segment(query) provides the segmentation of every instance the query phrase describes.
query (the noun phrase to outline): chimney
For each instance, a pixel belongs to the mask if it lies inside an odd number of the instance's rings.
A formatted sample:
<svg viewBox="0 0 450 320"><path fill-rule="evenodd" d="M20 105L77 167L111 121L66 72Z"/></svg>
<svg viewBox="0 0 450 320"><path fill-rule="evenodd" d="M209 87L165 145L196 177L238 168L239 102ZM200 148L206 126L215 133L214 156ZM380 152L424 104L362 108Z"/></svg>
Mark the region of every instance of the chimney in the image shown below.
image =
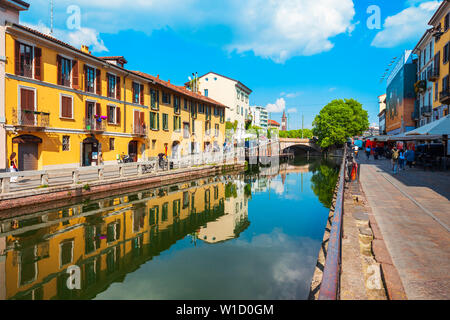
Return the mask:
<svg viewBox="0 0 450 320"><path fill-rule="evenodd" d="M90 54L89 47L85 45L81 45L81 51L84 53Z"/></svg>
<svg viewBox="0 0 450 320"><path fill-rule="evenodd" d="M157 76L157 79L159 79L159 73Z"/></svg>
<svg viewBox="0 0 450 320"><path fill-rule="evenodd" d="M170 83L170 78L168 81L169 85Z"/></svg>

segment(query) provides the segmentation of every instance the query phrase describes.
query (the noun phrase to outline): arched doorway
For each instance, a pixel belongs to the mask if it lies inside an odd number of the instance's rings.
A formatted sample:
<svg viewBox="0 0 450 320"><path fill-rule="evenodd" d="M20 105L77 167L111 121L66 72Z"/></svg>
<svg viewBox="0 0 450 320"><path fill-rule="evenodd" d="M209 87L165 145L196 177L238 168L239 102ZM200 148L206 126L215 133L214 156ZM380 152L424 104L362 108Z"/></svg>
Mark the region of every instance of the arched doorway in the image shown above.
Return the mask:
<svg viewBox="0 0 450 320"><path fill-rule="evenodd" d="M99 152L101 152L101 148L100 144L96 138L92 136L87 138L83 140L82 155L82 166L93 166L98 165L99 157Z"/></svg>
<svg viewBox="0 0 450 320"><path fill-rule="evenodd" d="M36 170L38 169L38 144L42 143L42 139L38 137L31 135L22 135L12 139L13 144L16 143L18 144L18 166L19 171L23 171Z"/></svg>
<svg viewBox="0 0 450 320"><path fill-rule="evenodd" d="M133 162L137 162L138 146L138 141L132 140L134 141L130 141L128 147L128 154L133 160Z"/></svg>

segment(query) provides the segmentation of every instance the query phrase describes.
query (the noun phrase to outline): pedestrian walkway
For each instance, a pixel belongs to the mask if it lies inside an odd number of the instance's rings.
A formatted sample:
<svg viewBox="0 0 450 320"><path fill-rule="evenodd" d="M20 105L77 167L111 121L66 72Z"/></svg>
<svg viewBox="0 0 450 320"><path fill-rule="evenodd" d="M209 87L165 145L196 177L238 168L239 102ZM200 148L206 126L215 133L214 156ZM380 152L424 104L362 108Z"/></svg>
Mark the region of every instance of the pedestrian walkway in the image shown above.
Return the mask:
<svg viewBox="0 0 450 320"><path fill-rule="evenodd" d="M363 157L359 157L361 168L360 182L384 240L385 244L399 275L408 299L450 299L450 172L432 171L415 168L403 170L396 175L392 175L390 160L368 160Z"/></svg>

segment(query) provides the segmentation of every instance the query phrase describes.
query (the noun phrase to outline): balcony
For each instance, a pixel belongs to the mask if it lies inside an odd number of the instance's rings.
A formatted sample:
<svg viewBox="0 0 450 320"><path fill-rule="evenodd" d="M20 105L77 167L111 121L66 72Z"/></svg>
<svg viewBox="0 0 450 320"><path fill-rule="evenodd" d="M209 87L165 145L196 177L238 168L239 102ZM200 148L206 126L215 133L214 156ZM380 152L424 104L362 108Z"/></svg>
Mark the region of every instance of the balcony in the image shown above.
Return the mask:
<svg viewBox="0 0 450 320"><path fill-rule="evenodd" d="M421 115L427 117L431 116L432 111L432 107L430 106L423 106L421 109Z"/></svg>
<svg viewBox="0 0 450 320"><path fill-rule="evenodd" d="M147 128L145 124L143 125L133 125L133 129L132 134L135 136L143 137L147 136Z"/></svg>
<svg viewBox="0 0 450 320"><path fill-rule="evenodd" d="M433 82L435 82L439 80L440 73L440 69L438 68L433 67L428 73L428 79Z"/></svg>
<svg viewBox="0 0 450 320"><path fill-rule="evenodd" d="M98 118L86 118L84 119L85 125L85 130L91 132L104 132L106 127L106 122L104 119Z"/></svg>
<svg viewBox="0 0 450 320"><path fill-rule="evenodd" d="M420 119L420 115L418 111L417 110L413 112L411 116L412 120L414 121L418 121Z"/></svg>
<svg viewBox="0 0 450 320"><path fill-rule="evenodd" d="M46 112L26 110L19 110L13 109L13 125L17 127L27 128L28 129L41 130L49 126L49 117L50 113Z"/></svg>
<svg viewBox="0 0 450 320"><path fill-rule="evenodd" d="M450 89L448 88L440 92L439 97L439 99L440 103L445 104L450 104Z"/></svg>

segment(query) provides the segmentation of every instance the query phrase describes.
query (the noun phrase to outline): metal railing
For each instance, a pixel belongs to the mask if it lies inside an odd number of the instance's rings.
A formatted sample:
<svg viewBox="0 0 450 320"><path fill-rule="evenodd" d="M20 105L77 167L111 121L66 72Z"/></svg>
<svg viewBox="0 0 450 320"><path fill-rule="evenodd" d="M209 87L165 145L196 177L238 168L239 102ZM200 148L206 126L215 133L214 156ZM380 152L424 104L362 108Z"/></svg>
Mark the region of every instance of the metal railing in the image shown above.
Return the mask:
<svg viewBox="0 0 450 320"><path fill-rule="evenodd" d="M340 170L336 201L329 239L326 254L325 266L323 272L323 276L318 299L321 300L337 300L339 296L339 286L341 267L341 251L342 229L342 224L344 205L345 172L347 164L347 154L348 150L346 144L344 151L343 158Z"/></svg>
<svg viewBox="0 0 450 320"><path fill-rule="evenodd" d="M433 82L438 80L440 75L440 68L432 67L428 72L428 79Z"/></svg>
<svg viewBox="0 0 450 320"><path fill-rule="evenodd" d="M90 131L95 131L102 132L106 130L106 120L93 118L86 118L84 119L85 125L85 130Z"/></svg>
<svg viewBox="0 0 450 320"><path fill-rule="evenodd" d="M421 115L426 116L430 116L432 111L432 107L430 106L422 106L420 110L421 110Z"/></svg>
<svg viewBox="0 0 450 320"><path fill-rule="evenodd" d="M13 109L13 125L19 126L23 126L39 128L44 128L49 126L49 121L50 113L46 112L26 110L19 110Z"/></svg>
<svg viewBox="0 0 450 320"><path fill-rule="evenodd" d="M450 89L448 88L440 92L439 96L439 100L440 102L445 104L450 103Z"/></svg>
<svg viewBox="0 0 450 320"><path fill-rule="evenodd" d="M236 164L245 162L245 156L243 148L241 149L236 149L226 153L220 152L206 152L178 157L170 157L161 161L156 157L148 161L128 163L121 163L110 165L93 166L85 167L37 171L28 171L0 173L0 193L6 193L33 189L37 189L68 185L72 185L90 182L89 183L125 177L126 178L145 178L145 176L150 176L162 171L168 171L176 169L202 166L207 165Z"/></svg>
<svg viewBox="0 0 450 320"><path fill-rule="evenodd" d="M146 125L133 125L133 135L142 136L146 136L147 134L147 129Z"/></svg>

